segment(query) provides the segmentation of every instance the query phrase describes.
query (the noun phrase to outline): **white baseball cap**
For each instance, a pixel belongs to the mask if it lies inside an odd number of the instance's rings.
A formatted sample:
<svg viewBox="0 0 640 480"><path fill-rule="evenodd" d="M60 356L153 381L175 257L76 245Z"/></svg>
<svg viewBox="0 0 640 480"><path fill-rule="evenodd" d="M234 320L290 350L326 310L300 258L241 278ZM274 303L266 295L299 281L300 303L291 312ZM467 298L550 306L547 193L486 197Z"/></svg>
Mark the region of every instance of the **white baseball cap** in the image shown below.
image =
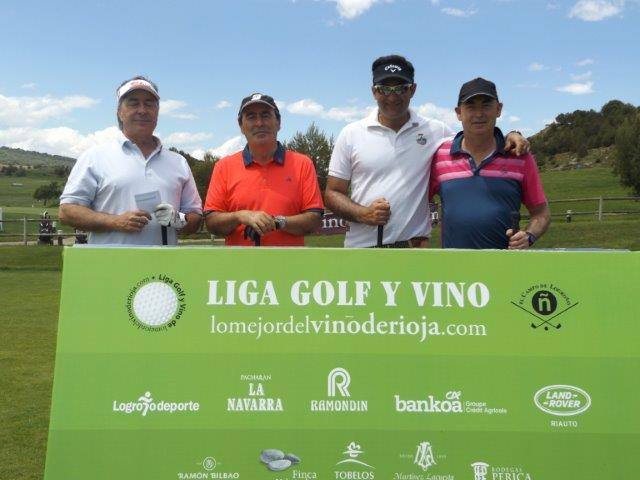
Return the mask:
<svg viewBox="0 0 640 480"><path fill-rule="evenodd" d="M120 87L117 91L117 98L118 102L127 94L134 90L143 90L147 91L153 95L154 95L159 101L160 97L155 87L151 83L146 80L142 79L134 79L129 81Z"/></svg>

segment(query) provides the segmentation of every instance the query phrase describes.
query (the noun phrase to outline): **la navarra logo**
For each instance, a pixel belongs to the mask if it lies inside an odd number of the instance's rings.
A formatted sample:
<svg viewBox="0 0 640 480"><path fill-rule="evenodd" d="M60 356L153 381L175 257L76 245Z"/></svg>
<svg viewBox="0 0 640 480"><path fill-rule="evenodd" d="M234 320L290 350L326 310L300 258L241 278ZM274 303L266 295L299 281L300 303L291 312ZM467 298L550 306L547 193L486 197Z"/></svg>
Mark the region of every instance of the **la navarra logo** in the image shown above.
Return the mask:
<svg viewBox="0 0 640 480"><path fill-rule="evenodd" d="M532 329L537 329L542 328L546 331L559 330L562 326L559 317L579 304L561 288L557 285L552 283L541 283L530 286L522 292L517 300L510 302L516 307L525 312L534 318L530 325Z"/></svg>
<svg viewBox="0 0 640 480"><path fill-rule="evenodd" d="M130 323L140 329L153 332L166 331L175 326L182 316L186 308L186 293L180 282L165 274L156 274L144 278L137 282L130 290L126 300L126 307Z"/></svg>

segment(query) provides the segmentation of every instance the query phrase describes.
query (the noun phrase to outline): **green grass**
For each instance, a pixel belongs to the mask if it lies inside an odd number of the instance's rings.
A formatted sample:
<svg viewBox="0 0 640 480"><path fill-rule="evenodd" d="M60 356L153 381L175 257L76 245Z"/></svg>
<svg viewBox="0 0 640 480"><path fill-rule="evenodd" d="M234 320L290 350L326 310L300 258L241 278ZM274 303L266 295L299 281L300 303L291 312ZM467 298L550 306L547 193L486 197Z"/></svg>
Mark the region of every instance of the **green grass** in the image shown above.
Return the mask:
<svg viewBox="0 0 640 480"><path fill-rule="evenodd" d="M0 284L2 288L2 327L0 331L0 405L0 479L41 479L43 475L48 431L60 290L61 249L50 247L0 247Z"/></svg>

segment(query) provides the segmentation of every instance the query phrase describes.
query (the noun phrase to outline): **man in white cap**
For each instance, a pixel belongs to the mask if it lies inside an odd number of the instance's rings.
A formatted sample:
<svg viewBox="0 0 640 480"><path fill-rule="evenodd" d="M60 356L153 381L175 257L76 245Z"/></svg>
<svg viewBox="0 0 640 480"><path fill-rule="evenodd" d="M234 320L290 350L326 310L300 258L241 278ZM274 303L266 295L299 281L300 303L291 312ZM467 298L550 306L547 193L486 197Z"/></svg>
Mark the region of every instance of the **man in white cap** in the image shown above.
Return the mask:
<svg viewBox="0 0 640 480"><path fill-rule="evenodd" d="M117 113L118 124L122 134L117 140L91 148L80 156L73 168L61 197L59 214L61 222L89 232L88 244L145 245L177 245L177 232L190 233L197 231L202 219L201 200L188 164L182 156L163 148L159 139L153 135L157 123L159 110L159 96L157 86L146 78L138 76L122 83L117 91L118 108Z"/></svg>

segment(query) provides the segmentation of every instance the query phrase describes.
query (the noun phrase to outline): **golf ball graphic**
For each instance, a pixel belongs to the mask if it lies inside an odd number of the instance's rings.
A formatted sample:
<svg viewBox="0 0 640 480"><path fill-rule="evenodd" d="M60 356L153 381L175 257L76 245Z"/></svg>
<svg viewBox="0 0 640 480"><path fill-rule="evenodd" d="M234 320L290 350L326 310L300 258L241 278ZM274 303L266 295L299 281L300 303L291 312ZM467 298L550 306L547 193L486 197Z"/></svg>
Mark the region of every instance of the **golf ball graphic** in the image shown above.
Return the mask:
<svg viewBox="0 0 640 480"><path fill-rule="evenodd" d="M133 300L133 309L136 316L139 321L149 326L161 326L168 322L176 313L178 306L178 299L175 291L168 285L162 282L152 282L143 286L137 291Z"/></svg>

